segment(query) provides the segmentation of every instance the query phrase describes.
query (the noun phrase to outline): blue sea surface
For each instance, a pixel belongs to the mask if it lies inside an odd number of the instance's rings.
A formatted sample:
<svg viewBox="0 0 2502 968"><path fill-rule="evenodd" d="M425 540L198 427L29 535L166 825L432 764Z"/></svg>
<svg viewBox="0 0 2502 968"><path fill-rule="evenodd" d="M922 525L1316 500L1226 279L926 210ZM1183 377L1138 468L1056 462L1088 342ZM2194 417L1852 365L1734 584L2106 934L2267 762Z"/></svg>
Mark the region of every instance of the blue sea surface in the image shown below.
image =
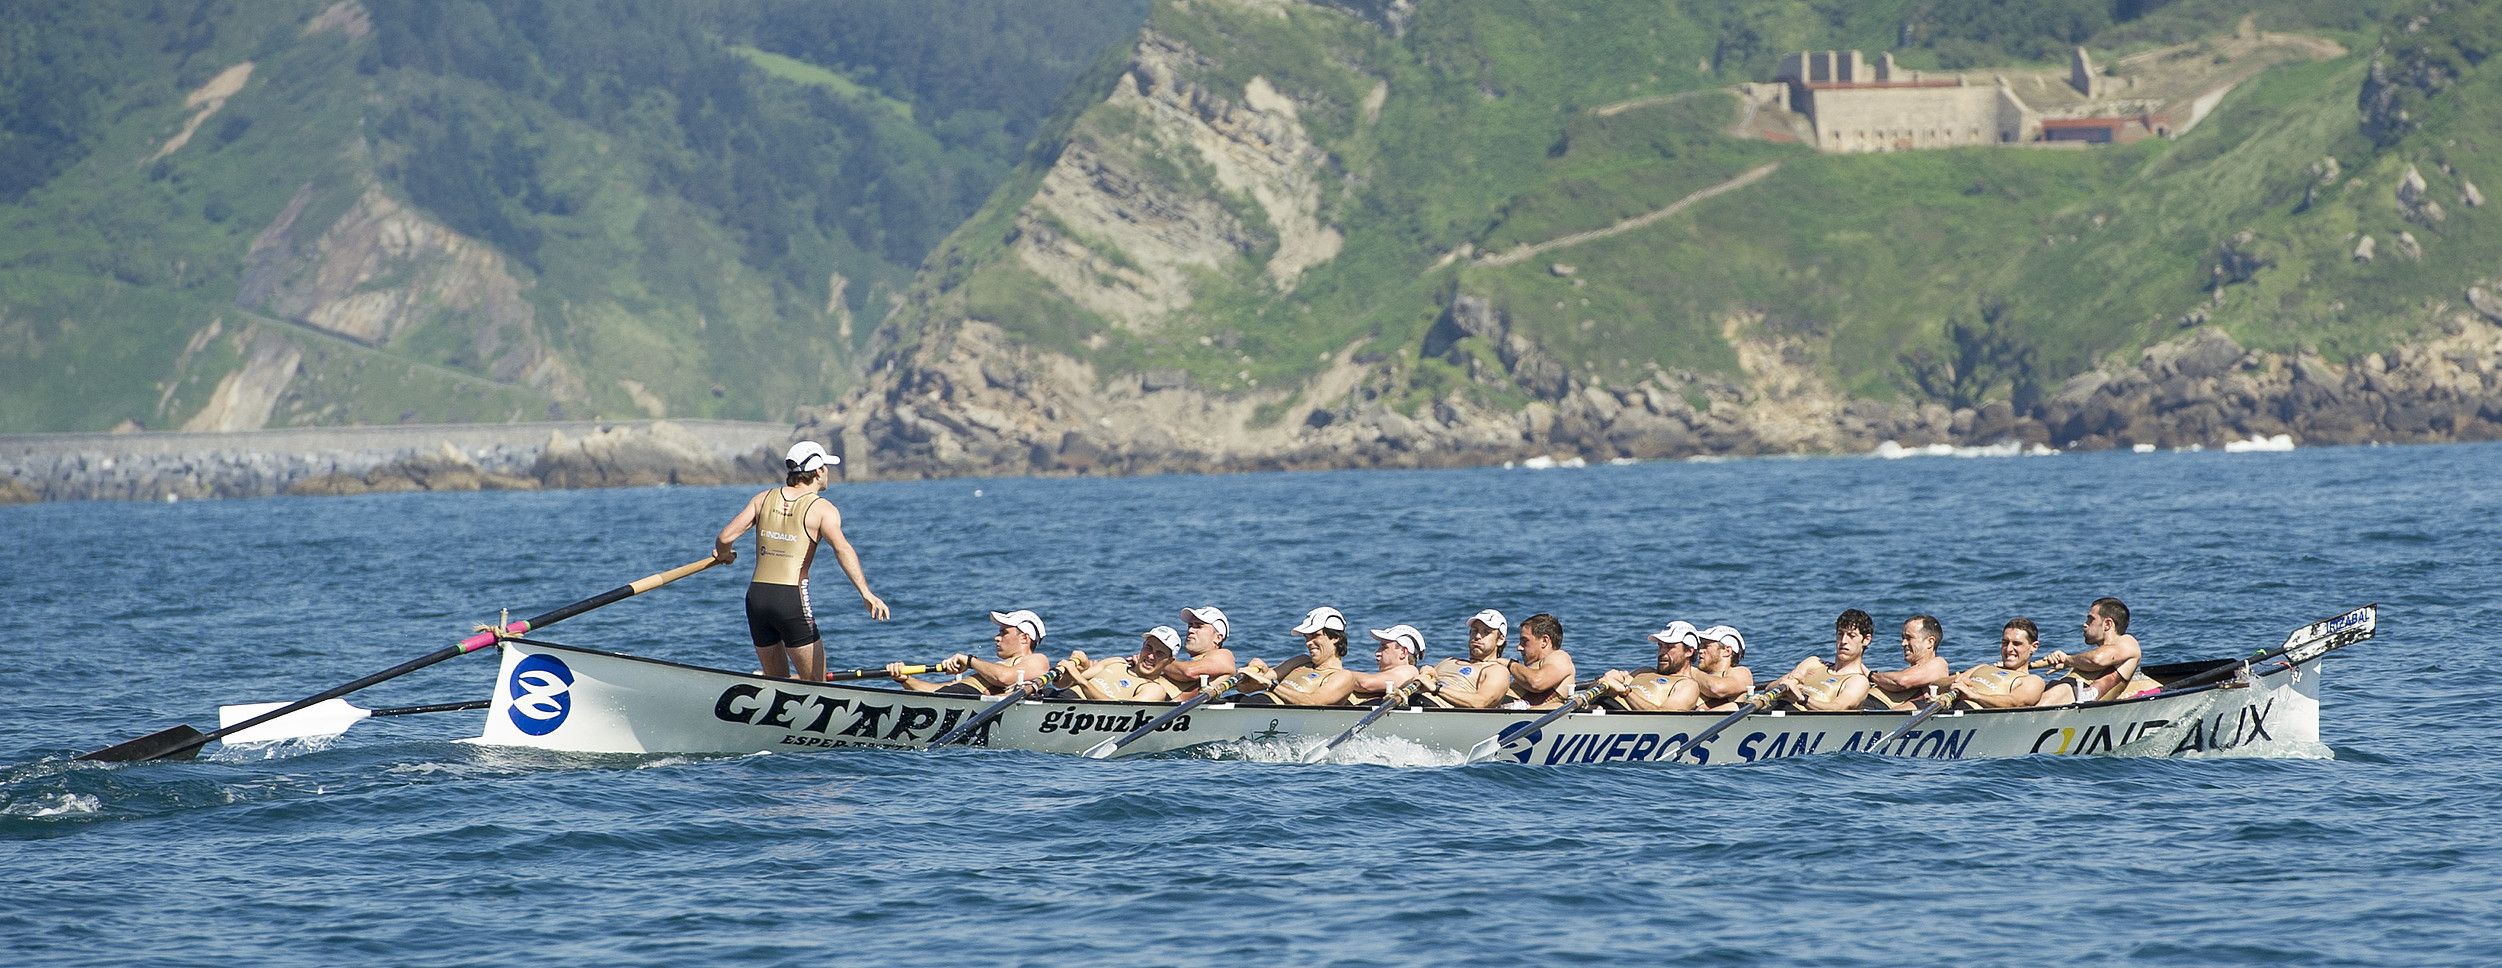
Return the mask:
<svg viewBox="0 0 2502 968"><path fill-rule="evenodd" d="M1312 605L1336 604L1359 626L1418 625L1437 656L1459 650L1465 617L1481 607L1556 614L1585 673L1644 661L1644 634L1672 619L1739 626L1762 677L1829 646L1834 614L1858 606L1879 617L1881 647L1907 615L1938 614L1955 666L1991 661L1998 625L2021 613L2071 649L2087 601L2124 597L2152 662L2225 657L2280 643L2291 628L2373 601L2383 604L2380 636L2326 660L2320 744L2263 744L2234 756L1926 761L1841 753L1730 767L1449 765L1374 753L1309 767L1242 752L1105 761L1006 750L848 751L726 757L561 755L469 746L480 712L373 719L324 744L212 749L191 763L75 764L70 756L182 722L213 729L219 704L299 698L439 649L507 610L523 618L700 557L748 487L0 507L0 872L0 965L1133 964L1805 964L2463 965L2502 962L2502 852L2493 837L2496 695L2488 659L2502 589L2502 445L1982 459L1774 459L1565 468L839 485L831 492L893 621L873 624L829 560L813 591L836 669L988 650L990 609L1034 608L1050 623L1045 651L1121 651L1190 604L1225 608L1241 655L1295 655L1291 625ZM747 670L742 561L539 632L570 644ZM436 665L351 697L368 708L485 697L495 659L477 654Z"/></svg>

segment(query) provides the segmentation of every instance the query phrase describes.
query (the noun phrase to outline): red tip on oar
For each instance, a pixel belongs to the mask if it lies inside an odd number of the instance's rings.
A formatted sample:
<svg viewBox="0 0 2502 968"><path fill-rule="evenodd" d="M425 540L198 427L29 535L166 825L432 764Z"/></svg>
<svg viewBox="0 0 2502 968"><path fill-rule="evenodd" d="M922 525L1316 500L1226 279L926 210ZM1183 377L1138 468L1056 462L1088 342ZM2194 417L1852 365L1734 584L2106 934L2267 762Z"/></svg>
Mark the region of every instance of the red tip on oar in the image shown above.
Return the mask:
<svg viewBox="0 0 2502 968"><path fill-rule="evenodd" d="M496 643L500 637L494 631L481 631L457 644L461 654L466 654ZM504 634L511 635L520 635L526 633L532 627L527 620L510 622L506 627Z"/></svg>

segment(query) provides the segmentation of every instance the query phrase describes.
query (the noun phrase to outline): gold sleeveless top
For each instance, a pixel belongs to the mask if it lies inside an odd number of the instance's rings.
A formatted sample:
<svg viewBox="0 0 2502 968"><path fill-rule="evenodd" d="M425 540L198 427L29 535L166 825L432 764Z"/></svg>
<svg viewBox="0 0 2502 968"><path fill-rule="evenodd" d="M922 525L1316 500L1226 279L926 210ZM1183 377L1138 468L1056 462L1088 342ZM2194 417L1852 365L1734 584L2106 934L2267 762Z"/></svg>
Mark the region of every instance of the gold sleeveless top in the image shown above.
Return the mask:
<svg viewBox="0 0 2502 968"><path fill-rule="evenodd" d="M1676 683L1686 677L1669 675L1653 670L1633 676L1629 690L1646 706L1654 708L1666 705Z"/></svg>
<svg viewBox="0 0 2502 968"><path fill-rule="evenodd" d="M1995 694L2005 694L2011 691L2014 682L2022 676L2029 674L2028 670L2020 669L2010 669L2003 666L1993 665L1977 668L1967 673L1972 683L1985 691Z"/></svg>
<svg viewBox="0 0 2502 968"><path fill-rule="evenodd" d="M1835 673L1829 664L1823 664L1823 674L1800 682L1801 688L1813 702L1829 702L1840 694L1849 680L1854 677L1864 677L1863 673Z"/></svg>
<svg viewBox="0 0 2502 968"><path fill-rule="evenodd" d="M808 491L795 500L784 497L785 489L777 488L765 496L756 524L757 555L753 582L761 584L798 585L803 583L815 549L815 542L805 526L806 515L819 495Z"/></svg>

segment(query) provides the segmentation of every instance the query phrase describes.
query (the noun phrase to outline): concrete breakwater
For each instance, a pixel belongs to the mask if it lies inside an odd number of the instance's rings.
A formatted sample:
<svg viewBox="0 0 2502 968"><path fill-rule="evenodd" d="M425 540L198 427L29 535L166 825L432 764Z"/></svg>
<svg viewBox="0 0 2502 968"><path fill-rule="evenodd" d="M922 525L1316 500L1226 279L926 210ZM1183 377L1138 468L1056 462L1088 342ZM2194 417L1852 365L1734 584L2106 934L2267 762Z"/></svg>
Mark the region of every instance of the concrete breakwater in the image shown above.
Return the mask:
<svg viewBox="0 0 2502 968"><path fill-rule="evenodd" d="M688 420L315 428L219 433L46 434L0 436L0 503L60 500L158 500L445 490L565 488L671 484L704 485L771 476L779 450L795 438L789 424Z"/></svg>

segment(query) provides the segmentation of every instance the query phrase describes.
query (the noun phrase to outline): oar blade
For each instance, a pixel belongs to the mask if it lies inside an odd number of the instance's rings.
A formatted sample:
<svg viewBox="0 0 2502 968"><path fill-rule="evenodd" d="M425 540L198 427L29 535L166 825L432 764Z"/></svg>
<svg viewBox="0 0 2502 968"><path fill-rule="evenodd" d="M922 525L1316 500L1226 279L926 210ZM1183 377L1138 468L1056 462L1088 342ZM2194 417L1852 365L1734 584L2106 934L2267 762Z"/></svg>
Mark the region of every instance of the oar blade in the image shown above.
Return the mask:
<svg viewBox="0 0 2502 968"><path fill-rule="evenodd" d="M204 734L187 724L182 724L106 748L77 756L76 761L135 762L165 759L191 760L197 757Z"/></svg>
<svg viewBox="0 0 2502 968"><path fill-rule="evenodd" d="M223 736L222 741L230 745L237 745L332 737L342 733L371 715L371 711L353 705L343 698L334 698ZM253 703L220 706L220 728L234 726L283 707L289 703Z"/></svg>

